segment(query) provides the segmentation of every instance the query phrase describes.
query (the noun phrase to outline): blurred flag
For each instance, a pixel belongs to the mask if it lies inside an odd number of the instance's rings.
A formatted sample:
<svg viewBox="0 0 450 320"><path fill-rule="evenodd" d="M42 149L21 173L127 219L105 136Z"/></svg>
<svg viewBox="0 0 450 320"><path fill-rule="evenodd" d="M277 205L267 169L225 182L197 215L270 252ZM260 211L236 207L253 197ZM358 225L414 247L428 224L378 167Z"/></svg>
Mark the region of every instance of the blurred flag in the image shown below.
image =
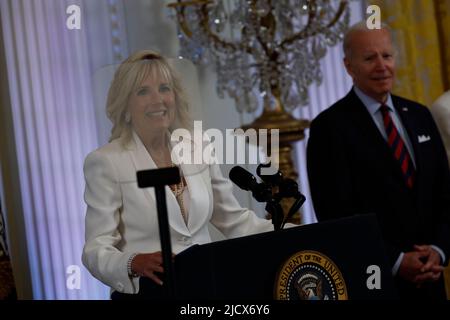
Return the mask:
<svg viewBox="0 0 450 320"><path fill-rule="evenodd" d="M8 250L3 212L2 213L1 202L0 204L0 300L9 300L17 298L16 293L14 281Z"/></svg>

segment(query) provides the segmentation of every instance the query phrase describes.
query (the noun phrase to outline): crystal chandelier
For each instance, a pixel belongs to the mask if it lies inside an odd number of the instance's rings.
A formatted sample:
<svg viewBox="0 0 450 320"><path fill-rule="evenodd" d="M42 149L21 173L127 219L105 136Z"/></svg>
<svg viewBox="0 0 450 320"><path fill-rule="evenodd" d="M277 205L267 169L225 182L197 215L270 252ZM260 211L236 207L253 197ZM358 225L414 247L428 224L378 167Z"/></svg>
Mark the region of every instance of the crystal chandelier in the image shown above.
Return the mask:
<svg viewBox="0 0 450 320"><path fill-rule="evenodd" d="M254 112L262 103L265 111L278 111L291 113L295 108L308 103L308 86L315 82L320 84L322 80L320 61L326 54L328 46L332 46L341 41L349 22L348 0L220 0L212 1L204 0L180 1L168 5L176 10L176 19L178 23L178 35L180 43L180 56L191 60L196 64L214 64L218 76L217 91L219 98L224 98L226 94L235 100L238 112Z"/></svg>
<svg viewBox="0 0 450 320"><path fill-rule="evenodd" d="M294 109L308 103L308 87L314 82L321 83L322 79L320 61L325 55L328 47L336 44L341 41L349 22L348 0L185 0L179 1L168 5L176 10L175 17L178 24L178 35L180 43L180 56L189 59L195 64L214 65L217 73L217 93L220 98L224 98L226 94L235 100L237 109L240 113L253 112L263 105L262 113L250 124L244 125L241 129L278 129L279 133L278 165L284 176L296 180L298 177L292 157L292 143L305 138L304 130L309 127L309 120L297 119L291 115ZM293 199L285 199L280 203L285 213L292 206ZM295 223L301 222L300 214L296 213L291 221Z"/></svg>

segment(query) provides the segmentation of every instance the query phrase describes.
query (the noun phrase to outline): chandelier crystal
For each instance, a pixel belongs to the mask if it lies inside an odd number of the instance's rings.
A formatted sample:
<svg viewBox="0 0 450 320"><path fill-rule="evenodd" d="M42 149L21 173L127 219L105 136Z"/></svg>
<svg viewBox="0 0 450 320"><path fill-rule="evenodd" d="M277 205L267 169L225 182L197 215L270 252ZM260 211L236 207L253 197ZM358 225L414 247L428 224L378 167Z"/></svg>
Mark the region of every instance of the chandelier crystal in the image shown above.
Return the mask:
<svg viewBox="0 0 450 320"><path fill-rule="evenodd" d="M180 43L180 56L188 59L197 64L214 65L217 72L217 93L221 99L227 95L235 100L238 112L254 112L262 103L265 111L278 111L291 113L295 108L308 103L308 88L314 81L319 85L323 79L319 61L327 54L327 48L341 41L349 22L348 0L219 0L213 1L199 0L177 2L168 5L176 10L175 17L178 23L178 36Z"/></svg>

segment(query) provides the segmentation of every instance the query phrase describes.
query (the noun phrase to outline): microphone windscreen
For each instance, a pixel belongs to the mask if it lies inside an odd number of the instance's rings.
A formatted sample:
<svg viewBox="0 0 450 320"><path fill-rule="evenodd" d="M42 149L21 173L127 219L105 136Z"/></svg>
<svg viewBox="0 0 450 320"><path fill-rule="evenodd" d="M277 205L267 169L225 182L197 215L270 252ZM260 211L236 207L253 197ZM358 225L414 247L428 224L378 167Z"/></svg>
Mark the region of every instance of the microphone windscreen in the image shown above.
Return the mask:
<svg viewBox="0 0 450 320"><path fill-rule="evenodd" d="M244 190L252 190L252 186L256 183L256 178L249 172L243 168L239 166L235 166L230 170L229 175L230 180L234 183L240 188Z"/></svg>

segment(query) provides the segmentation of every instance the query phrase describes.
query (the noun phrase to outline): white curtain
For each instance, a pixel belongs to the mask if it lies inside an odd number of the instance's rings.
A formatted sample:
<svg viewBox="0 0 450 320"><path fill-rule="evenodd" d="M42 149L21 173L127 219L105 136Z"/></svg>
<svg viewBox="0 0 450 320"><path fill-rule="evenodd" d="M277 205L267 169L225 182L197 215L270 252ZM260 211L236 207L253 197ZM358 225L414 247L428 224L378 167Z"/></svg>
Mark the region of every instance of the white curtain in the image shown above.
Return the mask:
<svg viewBox="0 0 450 320"><path fill-rule="evenodd" d="M95 299L108 297L109 290L92 277L82 265L81 254L84 241L84 223L85 205L83 200L84 182L82 171L84 158L87 153L98 147L98 135L92 89L92 72L102 65L119 61L126 55L127 44L120 41L125 33L122 2L113 0L90 1L86 0L1 0L0 5L9 89L21 195L25 225L23 240L27 242L30 277L32 281L33 299ZM69 14L65 12L70 5L77 5L81 10L81 29L69 30L66 24ZM76 279L79 270L79 283Z"/></svg>

